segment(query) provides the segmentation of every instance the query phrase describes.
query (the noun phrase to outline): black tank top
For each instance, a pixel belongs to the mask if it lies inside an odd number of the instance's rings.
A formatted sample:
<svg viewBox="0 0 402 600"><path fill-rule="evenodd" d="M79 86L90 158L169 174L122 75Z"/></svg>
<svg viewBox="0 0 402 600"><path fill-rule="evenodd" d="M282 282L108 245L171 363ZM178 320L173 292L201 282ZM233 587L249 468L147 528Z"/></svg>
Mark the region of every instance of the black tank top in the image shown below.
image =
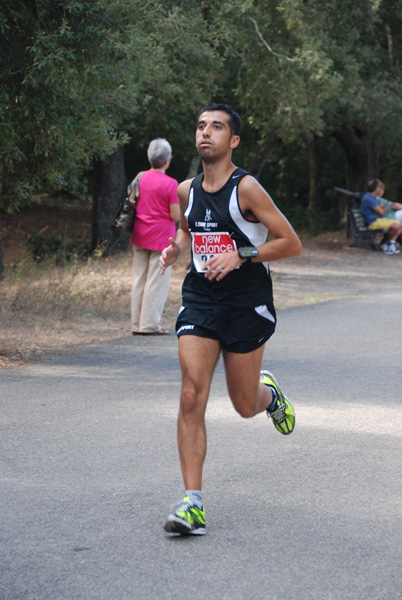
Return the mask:
<svg viewBox="0 0 402 600"><path fill-rule="evenodd" d="M204 177L203 172L195 177L190 187L188 203L185 213L191 238L192 265L183 283L183 305L190 307L240 308L260 306L272 302L272 283L267 263L245 263L231 272L220 281L206 279L202 266L213 255L235 250L243 246L259 246L265 242L268 234L267 228L261 223L247 220L241 212L238 200L238 184L248 172L239 168L234 171L221 189L211 193L205 191L202 186Z"/></svg>

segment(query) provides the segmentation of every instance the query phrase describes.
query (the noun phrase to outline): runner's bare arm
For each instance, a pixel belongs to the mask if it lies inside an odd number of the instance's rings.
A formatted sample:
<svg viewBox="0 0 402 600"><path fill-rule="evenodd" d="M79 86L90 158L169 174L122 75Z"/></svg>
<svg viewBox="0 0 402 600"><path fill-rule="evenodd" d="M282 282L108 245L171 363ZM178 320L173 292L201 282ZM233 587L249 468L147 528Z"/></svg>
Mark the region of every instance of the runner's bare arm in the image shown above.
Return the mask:
<svg viewBox="0 0 402 600"><path fill-rule="evenodd" d="M259 253L258 257L252 258L253 262L267 262L301 255L302 248L298 236L286 218L277 208L269 195L256 179L250 176L246 176L240 181L238 193L240 209L247 218L254 219L264 224L274 238L258 247ZM236 251L228 253L217 255L208 260L205 265L207 278L220 280L243 262Z"/></svg>
<svg viewBox="0 0 402 600"><path fill-rule="evenodd" d="M186 180L179 185L177 192L180 203L180 224L176 234L176 239L169 238L170 245L162 251L159 262L162 276L167 268L168 267L175 263L179 256L182 250L188 248L191 240L186 219L184 213L187 207L188 196L192 180Z"/></svg>
<svg viewBox="0 0 402 600"><path fill-rule="evenodd" d="M291 225L284 215L278 209L269 195L256 179L250 176L246 176L240 183L239 188L239 203L243 214L251 213L259 221L265 225L274 239L265 243L259 247L259 255L256 260L262 262L276 260L298 256L301 254L302 247L299 238Z"/></svg>

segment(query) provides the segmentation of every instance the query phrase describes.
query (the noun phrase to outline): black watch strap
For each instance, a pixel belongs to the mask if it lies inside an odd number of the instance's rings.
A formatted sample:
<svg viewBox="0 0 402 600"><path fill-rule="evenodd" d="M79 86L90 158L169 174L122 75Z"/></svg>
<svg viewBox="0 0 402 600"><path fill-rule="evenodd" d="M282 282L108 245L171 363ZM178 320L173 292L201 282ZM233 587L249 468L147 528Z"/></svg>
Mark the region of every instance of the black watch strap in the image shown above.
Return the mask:
<svg viewBox="0 0 402 600"><path fill-rule="evenodd" d="M253 257L257 257L259 253L257 248L252 246L248 246L250 247L242 247L238 249L239 258L246 259L246 262L251 262Z"/></svg>

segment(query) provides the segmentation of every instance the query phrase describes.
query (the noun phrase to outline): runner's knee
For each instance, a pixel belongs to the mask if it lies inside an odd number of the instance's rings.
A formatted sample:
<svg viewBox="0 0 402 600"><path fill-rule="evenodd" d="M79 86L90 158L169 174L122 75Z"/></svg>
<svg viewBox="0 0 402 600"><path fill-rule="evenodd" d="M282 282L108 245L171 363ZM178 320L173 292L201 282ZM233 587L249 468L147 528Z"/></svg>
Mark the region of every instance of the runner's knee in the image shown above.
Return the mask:
<svg viewBox="0 0 402 600"><path fill-rule="evenodd" d="M187 385L183 387L181 394L180 408L181 412L190 412L194 411L197 405L197 395L195 387L191 385Z"/></svg>
<svg viewBox="0 0 402 600"><path fill-rule="evenodd" d="M198 414L202 415L205 411L206 400L208 393L203 390L198 388L193 382L183 383L180 402L180 411L183 416L186 416Z"/></svg>
<svg viewBox="0 0 402 600"><path fill-rule="evenodd" d="M234 407L237 413L242 417L246 419L251 418L256 415L256 399L253 395L248 397L246 394L231 394L231 399Z"/></svg>
<svg viewBox="0 0 402 600"><path fill-rule="evenodd" d="M242 417L246 419L251 418L255 416L255 410L254 406L244 405L240 405L242 406L235 406L235 409L238 413Z"/></svg>

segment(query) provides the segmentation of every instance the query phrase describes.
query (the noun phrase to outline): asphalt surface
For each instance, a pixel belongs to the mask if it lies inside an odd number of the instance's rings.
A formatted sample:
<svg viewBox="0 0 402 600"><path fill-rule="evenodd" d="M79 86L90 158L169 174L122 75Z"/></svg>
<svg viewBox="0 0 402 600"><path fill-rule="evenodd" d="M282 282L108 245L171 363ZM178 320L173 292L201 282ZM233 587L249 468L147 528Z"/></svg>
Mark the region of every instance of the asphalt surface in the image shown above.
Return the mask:
<svg viewBox="0 0 402 600"><path fill-rule="evenodd" d="M207 415L208 451L203 482L208 534L203 537L168 536L162 528L170 504L180 498L183 492L176 447L176 423L180 383L176 337L147 338L131 337L83 346L73 351L50 356L26 368L0 372L1 477L0 498L1 543L0 600L166 600L184 598L195 600L315 600L397 600L402 598L401 497L402 378L400 365L402 356L400 280L388 281L387 293L375 292L279 312L279 329L266 347L264 367L271 369L296 408L297 426L291 437L281 436L263 414L246 421L235 413L227 397L222 362L216 368Z"/></svg>

